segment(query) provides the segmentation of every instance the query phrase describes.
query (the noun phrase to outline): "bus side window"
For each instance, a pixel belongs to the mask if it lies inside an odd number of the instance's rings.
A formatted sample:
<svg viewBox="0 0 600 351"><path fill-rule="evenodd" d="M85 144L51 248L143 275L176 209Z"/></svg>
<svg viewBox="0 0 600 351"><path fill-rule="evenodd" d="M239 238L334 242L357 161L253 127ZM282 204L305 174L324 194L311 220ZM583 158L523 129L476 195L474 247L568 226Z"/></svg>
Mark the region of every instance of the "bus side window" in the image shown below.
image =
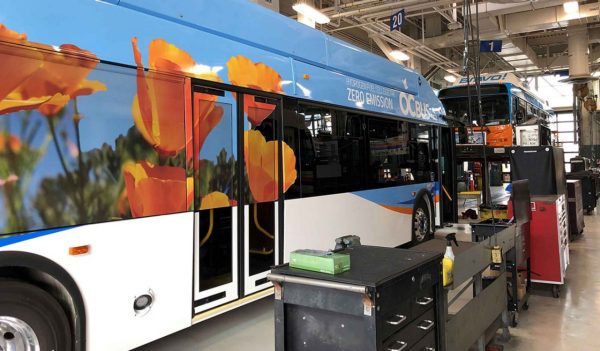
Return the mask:
<svg viewBox="0 0 600 351"><path fill-rule="evenodd" d="M517 124L518 125L526 121L526 102L519 98L517 98L518 103L517 104L516 122Z"/></svg>
<svg viewBox="0 0 600 351"><path fill-rule="evenodd" d="M355 116L342 111L332 110L326 107L308 106L300 105L298 114L304 121L307 131L299 136L306 138L302 143L304 153L310 153L312 148L314 155L314 166L309 173L306 160L308 156L303 154L302 167L302 196L333 194L364 189L364 181L360 173L364 167L364 139L360 125L360 117L357 122Z"/></svg>
<svg viewBox="0 0 600 351"><path fill-rule="evenodd" d="M382 119L370 118L367 123L368 127L369 145L369 182L371 187L391 186L409 183L414 182L413 167L410 162L408 132L408 124L405 122Z"/></svg>

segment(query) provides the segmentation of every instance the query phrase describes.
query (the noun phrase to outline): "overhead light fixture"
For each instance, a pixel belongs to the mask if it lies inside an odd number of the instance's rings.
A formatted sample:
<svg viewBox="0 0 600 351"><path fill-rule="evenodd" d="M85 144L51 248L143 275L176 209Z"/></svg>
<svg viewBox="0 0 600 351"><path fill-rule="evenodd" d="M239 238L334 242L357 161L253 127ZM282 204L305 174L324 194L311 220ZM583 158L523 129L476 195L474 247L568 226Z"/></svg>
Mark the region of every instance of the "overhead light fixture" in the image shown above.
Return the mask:
<svg viewBox="0 0 600 351"><path fill-rule="evenodd" d="M306 3L302 2L298 2L291 7L298 13L313 20L317 23L321 24L325 24L330 22L330 18L318 10Z"/></svg>
<svg viewBox="0 0 600 351"><path fill-rule="evenodd" d="M397 50L394 50L389 53L395 60L402 61L406 61L410 59L410 57L405 53L401 51Z"/></svg>
<svg viewBox="0 0 600 351"><path fill-rule="evenodd" d="M600 77L600 71L596 71L592 73L592 76L597 78Z"/></svg>
<svg viewBox="0 0 600 351"><path fill-rule="evenodd" d="M563 3L563 8L566 14L568 14L570 16L578 16L579 14L579 6L578 1L568 1Z"/></svg>
<svg viewBox="0 0 600 351"><path fill-rule="evenodd" d="M451 83L455 83L457 81L457 77L455 75L451 74L448 74L444 76L444 78L447 82Z"/></svg>

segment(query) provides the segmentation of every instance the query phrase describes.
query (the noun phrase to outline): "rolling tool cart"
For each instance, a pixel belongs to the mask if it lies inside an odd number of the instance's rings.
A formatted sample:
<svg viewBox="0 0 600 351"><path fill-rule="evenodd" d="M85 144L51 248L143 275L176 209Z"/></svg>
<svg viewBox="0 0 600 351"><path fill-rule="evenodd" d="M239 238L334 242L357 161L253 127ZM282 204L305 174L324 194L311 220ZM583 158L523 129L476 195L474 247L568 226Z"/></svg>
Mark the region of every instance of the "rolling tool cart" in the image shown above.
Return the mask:
<svg viewBox="0 0 600 351"><path fill-rule="evenodd" d="M518 315L520 311L528 309L528 303L529 293L531 286L531 273L529 253L527 249L529 233L522 230L517 230L517 225L502 219L496 219L494 224L491 219L478 223L471 223L473 242L485 242L500 231L508 229L515 234L514 242L515 246L508 251L504 253L504 258L502 264L492 264L490 268L496 271L506 270L507 274L507 308L511 315L510 321L512 327L516 327L518 322Z"/></svg>
<svg viewBox="0 0 600 351"><path fill-rule="evenodd" d="M569 240L572 241L579 237L583 233L584 225L584 216L582 194L582 180L568 179L567 181L568 203L569 234Z"/></svg>
<svg viewBox="0 0 600 351"><path fill-rule="evenodd" d="M588 215L595 209L600 192L600 176L597 174L589 170L582 170L584 171L572 172L567 174L567 179L572 180L580 180L581 182L583 207L586 211Z"/></svg>
<svg viewBox="0 0 600 351"><path fill-rule="evenodd" d="M537 283L552 284L552 293L555 298L560 297L560 288L564 283L566 272L569 262L569 249L568 226L566 203L565 195L550 195L546 196L532 196L531 247L531 261L532 281Z"/></svg>
<svg viewBox="0 0 600 351"><path fill-rule="evenodd" d="M515 227L510 230L515 234L514 241L514 247L505 253L505 268L508 274L508 296L507 307L511 315L511 326L516 327L520 311L528 309L528 300L531 289L532 278L530 252L530 222L532 217L530 203L529 184L528 180L519 180L512 182L512 193L507 208L507 219L497 219L494 223L491 219L475 224L471 224L473 241L482 242L506 228ZM498 265L491 265L498 271Z"/></svg>
<svg viewBox="0 0 600 351"><path fill-rule="evenodd" d="M502 266L499 275L487 286L483 286L482 272L492 264L492 251L488 242L473 242L470 233L460 233L464 226L460 224L454 224L450 227L445 227L436 231L435 238L411 248L416 251L445 252L447 244L446 235L455 232L458 242L458 246L454 247L453 282L445 287L442 301L444 306L445 319L446 323L445 346L447 351L464 351L474 348L479 351L484 351L488 342L496 336L496 332L500 327L503 331L502 338L506 340L510 338L508 327L509 321L507 306L506 274ZM489 240L501 248L502 252L507 252L514 248L514 225L500 230ZM465 305L457 302L466 297L471 290L473 294ZM461 309L450 314L450 310L461 305Z"/></svg>
<svg viewBox="0 0 600 351"><path fill-rule="evenodd" d="M273 268L268 278L275 286L275 347L277 351L310 350L315 351L400 351L445 350L443 338L445 323L442 307L441 253L425 253L399 249L368 246L354 246L335 252L350 255L351 267L349 271L334 275L291 268L287 264Z"/></svg>

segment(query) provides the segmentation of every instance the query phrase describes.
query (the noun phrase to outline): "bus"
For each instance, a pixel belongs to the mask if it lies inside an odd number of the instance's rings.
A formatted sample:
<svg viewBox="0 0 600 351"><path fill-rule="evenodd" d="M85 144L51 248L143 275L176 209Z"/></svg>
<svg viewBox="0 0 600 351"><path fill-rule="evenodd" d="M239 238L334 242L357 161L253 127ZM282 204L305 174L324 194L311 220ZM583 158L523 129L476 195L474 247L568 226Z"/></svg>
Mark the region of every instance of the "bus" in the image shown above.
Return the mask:
<svg viewBox="0 0 600 351"><path fill-rule="evenodd" d="M465 127L468 135L474 140L461 140L456 143L482 143L485 137L485 144L491 147L507 147L516 145L516 126L532 123L546 125L548 121L548 106L546 102L537 96L515 75L510 73L502 74L486 74L480 76L481 88L481 104L482 112L481 121L474 117L468 118L477 111L475 86L473 86L474 78L461 78L458 85L440 90L438 96L445 107L448 118ZM470 92L471 98L471 111L469 111L468 96Z"/></svg>
<svg viewBox="0 0 600 351"><path fill-rule="evenodd" d="M48 5L44 0L0 1L0 279L0 349L9 350L22 343L30 350L128 350L273 293L266 276L271 266L286 262L291 251L299 248L331 249L337 236L360 235L362 243L390 247L427 240L441 218L440 186L445 176L443 156L451 138L442 106L425 79L417 73L247 1L65 0Z"/></svg>

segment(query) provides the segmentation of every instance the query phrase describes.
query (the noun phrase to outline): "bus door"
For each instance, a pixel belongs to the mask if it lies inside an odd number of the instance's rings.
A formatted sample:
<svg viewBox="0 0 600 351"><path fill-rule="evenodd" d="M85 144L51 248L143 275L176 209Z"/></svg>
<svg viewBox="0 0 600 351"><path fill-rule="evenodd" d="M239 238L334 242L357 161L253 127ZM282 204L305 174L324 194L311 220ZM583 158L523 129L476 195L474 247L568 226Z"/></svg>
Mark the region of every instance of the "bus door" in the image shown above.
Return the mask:
<svg viewBox="0 0 600 351"><path fill-rule="evenodd" d="M210 88L194 86L192 96L192 111L191 115L192 145L191 160L187 160L193 182L194 230L194 313L198 313L237 299L239 295L238 256L239 242L238 238L239 226L239 217L238 200L239 196L238 183L240 181L238 149L238 106L236 95L232 92Z"/></svg>
<svg viewBox="0 0 600 351"><path fill-rule="evenodd" d="M255 95L246 94L243 100L244 104L243 133L245 171L244 176L244 246L243 254L244 262L244 294L248 295L272 286L267 280L266 276L272 266L280 263L280 244L279 237L280 221L283 207L279 200L282 193L282 182L276 180L283 178L281 161L282 117L281 102L277 99L267 98Z"/></svg>

